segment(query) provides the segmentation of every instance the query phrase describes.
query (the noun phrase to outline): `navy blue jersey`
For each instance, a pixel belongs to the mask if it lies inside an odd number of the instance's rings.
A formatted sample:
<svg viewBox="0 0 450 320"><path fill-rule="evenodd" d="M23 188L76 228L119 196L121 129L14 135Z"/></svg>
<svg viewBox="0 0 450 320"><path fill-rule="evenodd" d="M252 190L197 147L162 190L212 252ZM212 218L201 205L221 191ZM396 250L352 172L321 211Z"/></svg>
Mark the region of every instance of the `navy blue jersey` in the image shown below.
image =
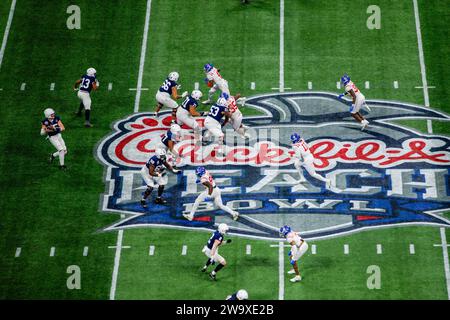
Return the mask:
<svg viewBox="0 0 450 320"><path fill-rule="evenodd" d="M167 130L166 134L164 134L161 138L161 142L168 147L169 147L169 141L174 141L175 143L176 135L173 133L172 133L170 129L168 130Z"/></svg>
<svg viewBox="0 0 450 320"><path fill-rule="evenodd" d="M165 92L169 94L170 96L172 93L172 88L178 85L177 84L175 81L169 80L169 78L167 78L160 87L159 90L161 92Z"/></svg>
<svg viewBox="0 0 450 320"><path fill-rule="evenodd" d="M155 172L162 172L165 170L165 166L162 160L155 155L154 155L147 161L146 166L148 168L150 168L151 165L154 165L155 169Z"/></svg>
<svg viewBox="0 0 450 320"><path fill-rule="evenodd" d="M228 112L228 108L223 106L220 106L216 104L212 105L208 114L209 117L211 117L219 122L220 122L224 115L224 112Z"/></svg>
<svg viewBox="0 0 450 320"><path fill-rule="evenodd" d="M215 241L218 240L220 241L220 245L221 244L223 240L223 236L219 231L215 231L210 238L207 243L207 247L211 250L213 247Z"/></svg>
<svg viewBox="0 0 450 320"><path fill-rule="evenodd" d="M237 292L233 293L232 295L228 296L226 300L238 300L237 296Z"/></svg>
<svg viewBox="0 0 450 320"><path fill-rule="evenodd" d="M60 120L60 119L56 114L52 121L51 119L45 118L41 123L47 127L52 126L54 126L55 131L51 132L47 132L49 136L53 136L61 132L61 128L59 127L58 123Z"/></svg>
<svg viewBox="0 0 450 320"><path fill-rule="evenodd" d="M198 101L193 98L189 95L190 96L187 96L181 105L182 108L189 112L190 106L198 107Z"/></svg>
<svg viewBox="0 0 450 320"><path fill-rule="evenodd" d="M79 88L80 91L82 91L90 93L93 87L92 85L95 80L96 80L96 76L92 76L84 75L81 78L81 82Z"/></svg>

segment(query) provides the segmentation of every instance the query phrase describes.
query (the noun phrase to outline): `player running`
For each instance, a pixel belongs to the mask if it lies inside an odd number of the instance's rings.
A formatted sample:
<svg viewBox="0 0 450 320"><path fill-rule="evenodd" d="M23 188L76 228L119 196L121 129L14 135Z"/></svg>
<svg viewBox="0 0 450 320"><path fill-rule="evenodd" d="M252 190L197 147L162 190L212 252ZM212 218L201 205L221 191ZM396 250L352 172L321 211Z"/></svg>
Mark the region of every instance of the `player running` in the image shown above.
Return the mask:
<svg viewBox="0 0 450 320"><path fill-rule="evenodd" d="M245 289L241 289L231 295L228 295L226 298L226 300L248 300L248 294L246 290Z"/></svg>
<svg viewBox="0 0 450 320"><path fill-rule="evenodd" d="M187 91L183 92L182 96L178 95L177 88L178 90L179 86L177 82L179 78L179 73L174 71L175 72L171 72L160 87L156 94L156 99L158 103L156 108L155 115L157 117L159 112L163 106L165 106L172 109L172 119L175 120L176 116L176 112L178 105L175 100L180 98L184 98L188 93Z"/></svg>
<svg viewBox="0 0 450 320"><path fill-rule="evenodd" d="M206 112L199 113L195 110L198 106L198 101L203 95L201 91L197 90L193 90L191 95L186 96L185 100L182 103L178 108L176 114L178 124L182 125L184 124L188 126L194 130L194 136L196 141L201 141L201 129L194 117L204 116Z"/></svg>
<svg viewBox="0 0 450 320"><path fill-rule="evenodd" d="M78 90L77 96L81 100L78 112L76 112L76 116L81 116L81 113L84 107L85 110L85 127L89 128L93 126L90 122L91 101L90 92L93 90L97 90L99 86L99 82L96 76L96 70L92 67L87 69L87 71L74 85L74 91Z"/></svg>
<svg viewBox="0 0 450 320"><path fill-rule="evenodd" d="M45 119L41 123L41 129L40 134L43 136L47 136L47 138L57 150L55 153L51 153L50 156L49 163L52 163L55 158L59 156L60 168L62 171L68 169L64 163L64 158L67 153L67 149L64 141L62 137L61 132L65 130L65 128L60 118L56 115L54 109L48 108L44 110Z"/></svg>
<svg viewBox="0 0 450 320"><path fill-rule="evenodd" d="M297 282L302 280L301 276L299 272L298 267L299 260L308 249L309 245L305 240L300 237L299 233L292 231L290 226L286 225L280 228L280 236L284 236L291 246L291 249L288 254L290 259L290 263L293 267L293 269L289 270L287 274L297 274L294 278L290 279L291 282Z"/></svg>
<svg viewBox="0 0 450 320"><path fill-rule="evenodd" d="M224 97L220 97L215 104L211 106L210 110L204 122L204 127L206 128L206 132L204 136L204 143L207 143L208 140L210 140L211 135L215 137L219 146L218 152L221 153L223 152L223 148L224 134L222 130L222 126L221 121L224 116L225 118L224 123L228 122L231 115L227 106L227 101Z"/></svg>
<svg viewBox="0 0 450 320"><path fill-rule="evenodd" d="M246 133L249 127L242 124L243 116L237 105L238 101L245 101L245 98L241 98L239 93L235 96L230 96L226 93L223 93L221 96L227 100L227 106L231 115L228 121L232 124L233 128L243 139L250 138L250 135ZM225 121L221 126L225 126L227 122Z"/></svg>
<svg viewBox="0 0 450 320"><path fill-rule="evenodd" d="M201 202L205 201L208 197L213 199L215 205L221 209L232 215L234 221L238 220L239 213L224 205L222 201L221 192L220 188L216 186L216 184L211 174L203 167L198 167L196 170L196 174L199 178L197 181L197 183L201 182L205 187L207 189L200 193L196 199L194 204L189 214L184 213L183 216L190 221L192 221L194 217L196 211Z"/></svg>
<svg viewBox="0 0 450 320"><path fill-rule="evenodd" d="M221 270L222 268L226 266L226 261L218 252L219 246L232 242L231 238L224 241L224 236L229 229L228 225L224 223L220 223L217 230L215 231L209 239L207 243L204 247L202 251L208 258L205 264L201 271L205 273L209 265L214 264L218 261L218 265L216 267L209 275L212 280L216 280L216 276L217 272Z"/></svg>
<svg viewBox="0 0 450 320"><path fill-rule="evenodd" d="M345 73L341 78L341 82L345 87L345 92L339 95L338 98L341 99L346 95L350 94L352 98L352 105L350 109L352 116L356 121L360 122L362 126L361 130L363 130L369 125L369 121L366 120L359 111L363 105L370 111L370 107L366 104L365 97L352 81L351 81L349 76Z"/></svg>
<svg viewBox="0 0 450 320"><path fill-rule="evenodd" d="M202 102L204 104L210 104L212 101L212 97L217 90L218 89L223 93L227 93L229 96L230 94L227 80L223 79L219 72L220 71L213 66L213 65L208 63L204 65L204 70L206 74L205 82L207 83L207 86L211 88L208 93L208 99Z"/></svg>
<svg viewBox="0 0 450 320"><path fill-rule="evenodd" d="M163 149L157 149L156 154L152 156L142 168L141 171L141 175L147 186L147 188L140 203L143 208L147 208L146 200L153 190L156 185L158 185L158 195L154 202L154 203L159 204L164 204L168 202L161 197L163 193L165 186L168 182L168 177L165 171L166 167L174 173L180 173L182 170L174 169L166 160L166 151Z"/></svg>
<svg viewBox="0 0 450 320"><path fill-rule="evenodd" d="M314 158L307 144L303 138L301 138L299 134L293 133L290 138L292 142L292 148L294 151L294 155L295 159L294 164L295 168L299 171L300 177L301 179L297 182L299 183L305 180L305 179L302 173L301 168L302 167L313 177L321 181L326 183L327 188L331 188L331 180L327 179L316 173L314 166Z"/></svg>

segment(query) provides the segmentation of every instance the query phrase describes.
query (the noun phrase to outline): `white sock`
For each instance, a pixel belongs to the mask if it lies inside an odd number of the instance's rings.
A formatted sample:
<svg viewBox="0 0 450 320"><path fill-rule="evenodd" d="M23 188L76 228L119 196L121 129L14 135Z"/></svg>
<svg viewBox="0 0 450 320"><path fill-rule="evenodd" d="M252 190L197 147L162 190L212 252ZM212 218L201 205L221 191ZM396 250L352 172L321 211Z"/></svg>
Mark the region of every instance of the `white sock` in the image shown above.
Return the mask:
<svg viewBox="0 0 450 320"><path fill-rule="evenodd" d="M59 152L58 151L54 153L53 152L53 157L55 157L55 158L59 156Z"/></svg>
<svg viewBox="0 0 450 320"><path fill-rule="evenodd" d="M66 151L62 150L60 151L59 152L59 158L60 164L61 166L65 164L64 163L65 152Z"/></svg>

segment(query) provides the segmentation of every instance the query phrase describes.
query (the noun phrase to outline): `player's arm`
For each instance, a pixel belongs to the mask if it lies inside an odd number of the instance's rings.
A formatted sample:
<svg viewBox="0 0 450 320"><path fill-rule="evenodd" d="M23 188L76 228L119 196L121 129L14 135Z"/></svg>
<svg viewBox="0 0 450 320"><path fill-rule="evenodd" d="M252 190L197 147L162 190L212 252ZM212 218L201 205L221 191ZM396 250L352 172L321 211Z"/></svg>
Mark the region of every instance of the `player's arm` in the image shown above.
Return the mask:
<svg viewBox="0 0 450 320"><path fill-rule="evenodd" d="M79 85L82 81L83 80L79 79L75 82L73 89L76 90L77 90L77 89Z"/></svg>
<svg viewBox="0 0 450 320"><path fill-rule="evenodd" d="M204 186L208 188L208 194L210 197L213 191L213 187L211 183L207 181L206 181L202 183Z"/></svg>
<svg viewBox="0 0 450 320"><path fill-rule="evenodd" d="M224 111L223 113L225 117L223 124L222 122L222 127L224 127L228 122L231 116L231 113L227 111Z"/></svg>
<svg viewBox="0 0 450 320"><path fill-rule="evenodd" d="M172 89L172 98L176 100L177 99L182 98L182 96L180 95L178 95L177 87L175 86L173 86Z"/></svg>
<svg viewBox="0 0 450 320"><path fill-rule="evenodd" d="M42 123L40 134L43 136L50 132L55 131L50 127L46 126L43 124Z"/></svg>
<svg viewBox="0 0 450 320"><path fill-rule="evenodd" d="M175 145L174 141L170 140L168 142L168 147L171 153L178 157L179 156L178 152L174 149Z"/></svg>
<svg viewBox="0 0 450 320"><path fill-rule="evenodd" d="M60 132L64 131L65 129L65 128L61 120L59 120L58 123L57 123L60 128Z"/></svg>
<svg viewBox="0 0 450 320"><path fill-rule="evenodd" d="M182 171L181 170L175 169L166 161L163 162L163 163L167 169L168 169L174 173L178 173Z"/></svg>
<svg viewBox="0 0 450 320"><path fill-rule="evenodd" d="M215 240L215 241L212 248L210 254L212 258L216 253L217 249L221 242L219 240Z"/></svg>
<svg viewBox="0 0 450 320"><path fill-rule="evenodd" d="M196 107L194 105L190 105L189 108L189 112L192 116L197 117L203 115L201 114L196 111Z"/></svg>
<svg viewBox="0 0 450 320"><path fill-rule="evenodd" d="M152 165L150 165L149 170L149 174L154 177L160 177L161 175L160 173L156 172L155 171L155 167L152 163Z"/></svg>
<svg viewBox="0 0 450 320"><path fill-rule="evenodd" d="M93 90L97 90L99 86L99 84L97 80L95 80L92 84L92 86Z"/></svg>

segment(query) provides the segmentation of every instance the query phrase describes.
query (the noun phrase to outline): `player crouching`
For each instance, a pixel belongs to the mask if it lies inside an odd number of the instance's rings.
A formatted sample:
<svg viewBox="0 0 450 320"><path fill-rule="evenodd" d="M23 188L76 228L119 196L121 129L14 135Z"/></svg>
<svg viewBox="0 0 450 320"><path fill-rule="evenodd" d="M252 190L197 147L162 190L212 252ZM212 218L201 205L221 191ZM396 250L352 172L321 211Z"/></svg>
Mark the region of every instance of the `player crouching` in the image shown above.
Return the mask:
<svg viewBox="0 0 450 320"><path fill-rule="evenodd" d="M231 242L231 239L227 239L224 243L224 236L229 229L228 225L224 223L220 223L217 230L215 231L209 239L207 243L204 247L202 251L208 258L207 262L201 270L203 272L207 271L208 266L217 262L219 263L216 267L209 275L212 280L216 280L216 276L217 272L221 270L226 264L226 260L220 255L218 253L219 246Z"/></svg>
<svg viewBox="0 0 450 320"><path fill-rule="evenodd" d="M57 150L55 153L50 154L49 162L52 163L55 158L59 156L60 169L65 170L67 168L64 163L64 158L67 153L67 149L64 141L62 137L61 132L65 130L65 128L59 117L55 115L55 110L48 108L44 110L45 119L42 122L41 130L40 133L42 136L46 135L49 140L52 144Z"/></svg>
<svg viewBox="0 0 450 320"><path fill-rule="evenodd" d="M245 289L241 289L231 295L227 296L226 299L227 300L248 300L248 294L246 290Z"/></svg>
<svg viewBox="0 0 450 320"><path fill-rule="evenodd" d="M345 95L350 94L352 98L352 105L350 109L352 116L356 121L360 122L362 126L361 130L363 130L369 125L369 121L366 120L359 111L363 105L370 111L370 109L365 100L365 96L361 92L350 79L350 78L347 74L343 74L345 75L341 77L341 82L345 87L345 92L337 97L341 100Z"/></svg>
<svg viewBox="0 0 450 320"><path fill-rule="evenodd" d="M308 249L308 243L303 239L299 235L299 233L292 231L290 226L286 225L280 228L280 236L285 237L287 241L292 247L288 254L290 261L291 265L294 266L292 270L288 271L288 274L297 274L294 278L290 279L291 282L297 282L302 280L301 276L298 269L298 262L300 258Z"/></svg>
<svg viewBox="0 0 450 320"><path fill-rule="evenodd" d="M153 190L156 184L158 187L158 195L154 202L157 204L164 204L168 202L161 197L163 193L165 186L168 182L168 177L165 168L167 168L174 173L180 173L182 170L174 169L166 160L166 151L163 149L157 149L156 154L152 156L141 170L141 174L147 186L147 190L145 191L142 199L141 200L141 206L145 208L147 207L146 200Z"/></svg>

